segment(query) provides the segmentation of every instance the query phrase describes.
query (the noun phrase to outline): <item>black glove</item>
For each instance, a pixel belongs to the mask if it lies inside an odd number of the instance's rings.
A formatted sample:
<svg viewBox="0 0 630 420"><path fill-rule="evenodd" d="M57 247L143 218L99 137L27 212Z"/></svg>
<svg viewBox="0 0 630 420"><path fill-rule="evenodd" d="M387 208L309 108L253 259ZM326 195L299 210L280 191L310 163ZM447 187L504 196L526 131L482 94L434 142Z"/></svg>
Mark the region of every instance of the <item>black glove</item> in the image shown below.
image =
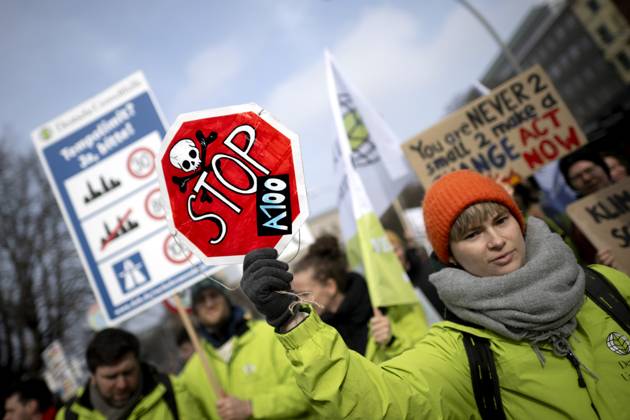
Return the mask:
<svg viewBox="0 0 630 420"><path fill-rule="evenodd" d="M243 274L241 282L241 288L245 294L265 317L268 323L276 328L286 323L293 316L288 306L298 298L294 296L276 292L283 291L291 291L290 283L293 276L288 270L288 264L277 260L277 251L272 248L262 248L249 252L244 259Z"/></svg>

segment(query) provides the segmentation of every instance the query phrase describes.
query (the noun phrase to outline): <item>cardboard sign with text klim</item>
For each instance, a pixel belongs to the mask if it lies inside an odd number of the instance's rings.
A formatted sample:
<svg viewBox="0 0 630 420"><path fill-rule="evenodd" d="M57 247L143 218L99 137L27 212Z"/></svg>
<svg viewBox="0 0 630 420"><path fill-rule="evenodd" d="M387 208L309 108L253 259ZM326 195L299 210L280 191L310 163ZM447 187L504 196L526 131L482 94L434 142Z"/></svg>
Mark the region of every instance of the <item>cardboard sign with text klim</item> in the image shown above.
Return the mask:
<svg viewBox="0 0 630 420"><path fill-rule="evenodd" d="M626 177L612 185L574 202L567 207L567 212L572 220L593 244L597 250L609 249L615 257L615 262L620 270L630 275L630 177Z"/></svg>
<svg viewBox="0 0 630 420"><path fill-rule="evenodd" d="M459 169L469 169L490 175L498 175L502 180L514 184L527 177L545 165L581 147L587 140L543 69L536 65L504 83L490 92L451 114L434 126L410 139L402 146L405 154L423 185L427 187L443 174Z"/></svg>
<svg viewBox="0 0 630 420"><path fill-rule="evenodd" d="M180 115L166 134L157 160L160 186L171 231L201 258L207 264L224 264L241 263L245 253L257 248L275 247L280 253L307 218L308 210L298 136L282 125L257 104L247 104Z"/></svg>

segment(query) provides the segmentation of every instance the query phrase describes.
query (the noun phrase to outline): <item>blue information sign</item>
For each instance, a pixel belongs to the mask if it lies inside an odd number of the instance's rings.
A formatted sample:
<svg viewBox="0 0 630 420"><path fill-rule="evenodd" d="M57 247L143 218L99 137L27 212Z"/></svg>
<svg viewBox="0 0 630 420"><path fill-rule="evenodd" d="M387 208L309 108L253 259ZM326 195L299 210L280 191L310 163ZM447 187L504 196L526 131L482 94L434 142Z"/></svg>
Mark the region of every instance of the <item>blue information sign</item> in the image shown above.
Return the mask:
<svg viewBox="0 0 630 420"><path fill-rule="evenodd" d="M109 324L116 324L187 287L216 269L206 267L169 233L161 200L156 173L155 159L165 132L165 125L151 91L142 73L138 71L110 88L33 131L32 137L80 256L97 299Z"/></svg>

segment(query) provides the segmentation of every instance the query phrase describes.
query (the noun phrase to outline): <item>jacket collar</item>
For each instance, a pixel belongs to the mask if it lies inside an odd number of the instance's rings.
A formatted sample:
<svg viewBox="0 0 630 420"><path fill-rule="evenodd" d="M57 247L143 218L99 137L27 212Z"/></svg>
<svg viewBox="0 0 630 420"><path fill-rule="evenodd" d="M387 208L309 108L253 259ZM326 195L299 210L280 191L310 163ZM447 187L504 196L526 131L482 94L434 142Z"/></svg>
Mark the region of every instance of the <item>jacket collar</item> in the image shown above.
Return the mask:
<svg viewBox="0 0 630 420"><path fill-rule="evenodd" d="M223 324L215 328L211 329L202 326L199 328L199 332L202 337L215 348L220 347L233 337L240 337L249 329L243 309L237 306L232 305L230 309L230 316Z"/></svg>
<svg viewBox="0 0 630 420"><path fill-rule="evenodd" d="M154 392L159 384L156 378L158 373L156 368L146 363L142 362L140 363L141 377L141 397L136 406L145 402L151 406L154 400L158 401L162 396L163 392L155 393ZM90 382L88 381L84 387L83 393L77 398L76 402L81 406L90 410L94 410L94 408L90 398Z"/></svg>

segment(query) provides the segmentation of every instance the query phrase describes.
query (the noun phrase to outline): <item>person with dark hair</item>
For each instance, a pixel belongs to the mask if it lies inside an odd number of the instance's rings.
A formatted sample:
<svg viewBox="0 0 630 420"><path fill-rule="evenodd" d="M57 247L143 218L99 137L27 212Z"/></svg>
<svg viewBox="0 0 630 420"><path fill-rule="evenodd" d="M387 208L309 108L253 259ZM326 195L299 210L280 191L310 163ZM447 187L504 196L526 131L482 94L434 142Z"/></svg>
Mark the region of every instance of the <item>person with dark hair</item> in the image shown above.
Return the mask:
<svg viewBox="0 0 630 420"><path fill-rule="evenodd" d="M274 338L273 329L260 320L249 319L242 308L234 304L229 297L226 288L211 277L194 285L192 289L192 303L193 313L197 321L199 334L211 368L222 389L222 395L216 395L211 387L198 354L193 354L180 374L180 378L202 409L204 418L230 420L253 418L259 419L272 418L301 418L309 416L310 407L308 401L298 388L292 375L282 347Z"/></svg>
<svg viewBox="0 0 630 420"><path fill-rule="evenodd" d="M277 251L268 248L251 251L245 258L241 288L277 331L276 337L282 343L302 391L311 398L320 418L403 419L612 419L627 418L630 393L626 365L630 352L630 278L620 271L601 265L582 267L558 235L551 232L545 223L534 217L525 218L512 198L502 186L481 174L468 170L458 170L440 177L425 193L423 210L427 234L437 257L445 267L429 276L449 312L447 320L433 325L427 334L411 349L379 365L348 349L334 329L326 325L308 305L295 306L296 298L289 295L292 277L287 265L276 259Z"/></svg>
<svg viewBox="0 0 630 420"><path fill-rule="evenodd" d="M596 192L613 184L609 167L601 156L597 152L586 146L562 158L559 163L559 168L567 183L577 194L580 198ZM587 264L596 263L616 267L615 259L610 249L597 249L577 226L573 225L572 229L569 235L577 250L580 262Z"/></svg>
<svg viewBox="0 0 630 420"><path fill-rule="evenodd" d="M572 153L563 157L559 163L560 170L569 186L576 192L579 197L583 197L602 189L612 184L612 180L610 176L610 170L603 158L589 147L584 147Z"/></svg>
<svg viewBox="0 0 630 420"><path fill-rule="evenodd" d="M295 264L294 271L295 275L292 284L293 290L315 303L315 309L324 322L334 327L339 333L348 347L374 361L384 361L412 346L426 331L427 327L418 305L407 305L389 308L373 308L365 279L358 273L349 271L346 257L336 237L329 235L322 235L309 248L306 255Z"/></svg>
<svg viewBox="0 0 630 420"><path fill-rule="evenodd" d="M534 216L544 221L553 232L561 236L563 240L573 251L579 259L579 252L571 238L572 233L575 227L570 218L564 213L559 213L549 216L543 207L541 197L542 193L539 186L534 177L530 177L512 187L512 197L525 217Z"/></svg>
<svg viewBox="0 0 630 420"><path fill-rule="evenodd" d="M630 174L630 163L627 158L618 153L611 151L601 151L600 155L607 165L609 169L610 177L614 183L626 177Z"/></svg>
<svg viewBox="0 0 630 420"><path fill-rule="evenodd" d="M184 328L181 328L177 331L175 339L178 350L178 354L180 362L180 371L194 353L194 347L189 336L187 332Z"/></svg>
<svg viewBox="0 0 630 420"><path fill-rule="evenodd" d="M54 403L54 398L45 381L39 378L33 378L18 382L9 392L8 397L5 401L5 414L2 420L53 420L57 411L56 407Z"/></svg>
<svg viewBox="0 0 630 420"><path fill-rule="evenodd" d="M430 283L428 279L430 274L433 270L427 253L423 246L408 246L398 234L391 230L386 230L386 234L393 247L394 251L412 283L416 289L420 291L433 310L434 314L431 323L439 321L443 319L445 306L438 296L437 291L434 285ZM426 307L425 312L427 319L431 318ZM423 253L419 253L419 249L423 249Z"/></svg>
<svg viewBox="0 0 630 420"><path fill-rule="evenodd" d="M199 408L184 387L173 377L159 372L151 365L141 362L140 357L140 343L136 336L124 330L115 328L108 328L96 333L88 345L86 352L87 363L91 376L88 382L75 398L68 402L57 415L57 420L88 419L173 419L201 418Z"/></svg>
<svg viewBox="0 0 630 420"><path fill-rule="evenodd" d="M88 345L86 352L86 359L88 368L91 373L95 373L99 366L111 366L126 358L134 361L139 358L140 348L140 343L136 336L124 330L112 328L108 328L101 331L95 335Z"/></svg>

